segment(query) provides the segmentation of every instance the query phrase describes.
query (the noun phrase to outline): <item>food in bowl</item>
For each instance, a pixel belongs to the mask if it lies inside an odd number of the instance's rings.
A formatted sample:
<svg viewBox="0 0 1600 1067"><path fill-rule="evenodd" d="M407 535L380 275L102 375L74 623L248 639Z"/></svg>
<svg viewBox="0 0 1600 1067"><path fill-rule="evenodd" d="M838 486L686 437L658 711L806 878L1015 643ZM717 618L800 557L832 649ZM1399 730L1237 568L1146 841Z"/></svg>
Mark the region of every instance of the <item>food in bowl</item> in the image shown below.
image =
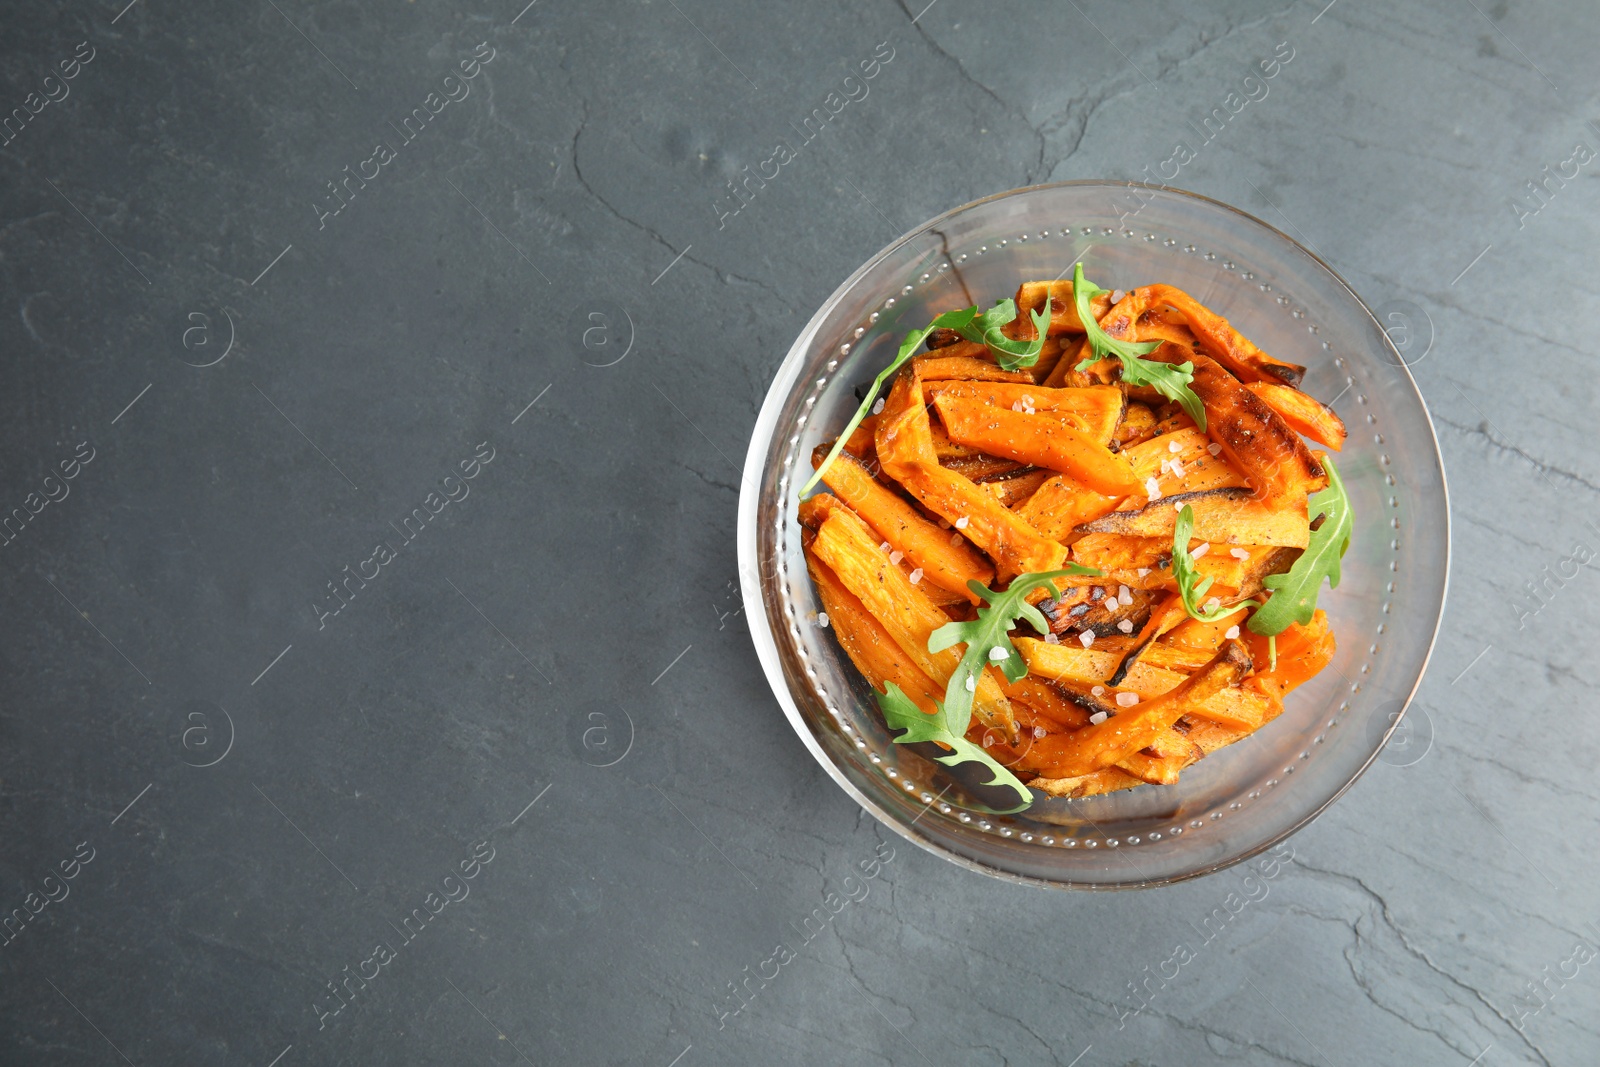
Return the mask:
<svg viewBox="0 0 1600 1067"><path fill-rule="evenodd" d="M1353 526L1351 506L1334 463L1304 440L1338 451L1347 434L1334 410L1299 389L1306 368L1271 357L1186 292L1159 283L1111 293L1086 280L1079 262L1070 281L1024 281L1013 299L946 312L908 336L835 442L817 448L798 513L806 562L823 608L819 618L873 688L888 729L945 765L977 764L985 795L1006 798L999 810L1022 811L1036 796L1077 797L1176 783L1182 770L1277 719L1285 696L1331 662L1336 638L1315 601L1324 582L1336 587ZM804 496L821 481L832 491Z"/></svg>

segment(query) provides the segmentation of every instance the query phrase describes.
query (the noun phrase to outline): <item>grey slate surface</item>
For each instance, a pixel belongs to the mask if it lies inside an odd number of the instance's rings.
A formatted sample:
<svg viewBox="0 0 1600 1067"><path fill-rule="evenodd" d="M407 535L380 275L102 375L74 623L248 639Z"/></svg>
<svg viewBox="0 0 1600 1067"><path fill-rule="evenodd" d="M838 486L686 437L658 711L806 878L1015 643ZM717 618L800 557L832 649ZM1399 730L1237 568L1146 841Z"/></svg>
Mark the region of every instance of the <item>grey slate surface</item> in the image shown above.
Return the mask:
<svg viewBox="0 0 1600 1067"><path fill-rule="evenodd" d="M0 908L42 908L0 952L0 1058L5 1064L1081 1064L1591 1064L1600 1059L1596 797L1594 574L1568 557L1600 543L1594 385L1596 162L1532 200L1527 183L1600 146L1595 8L1582 3L1016 3L518 2L97 2L0 6L0 105L68 92L7 132L0 178L1 509L56 494L0 552L6 640L0 644ZM832 786L776 712L739 611L733 541L738 466L769 377L801 324L844 276L899 232L967 199L1040 180L1140 176L1282 41L1294 60L1174 181L1272 221L1317 249L1372 304L1402 311L1452 479L1457 561L1445 626L1408 735L1335 807L1290 842L1294 858L1204 944L1198 931L1248 871L1136 894L1062 895L985 880L899 843ZM882 43L893 55L861 98L744 210L718 224L717 198ZM877 875L737 1014L729 985L758 970L863 863ZM483 41L493 58L410 142L394 128ZM394 154L335 216L328 188L384 141ZM1199 947L1141 1010L1128 986L1162 970L1179 942ZM326 586L362 566L379 573L345 605ZM459 498L402 537L401 520L446 489ZM377 974L338 1011L328 985L360 970ZM43 80L85 40L93 58L67 83ZM592 310L608 315L610 349L583 348ZM1561 571L1539 611L1524 589Z"/></svg>

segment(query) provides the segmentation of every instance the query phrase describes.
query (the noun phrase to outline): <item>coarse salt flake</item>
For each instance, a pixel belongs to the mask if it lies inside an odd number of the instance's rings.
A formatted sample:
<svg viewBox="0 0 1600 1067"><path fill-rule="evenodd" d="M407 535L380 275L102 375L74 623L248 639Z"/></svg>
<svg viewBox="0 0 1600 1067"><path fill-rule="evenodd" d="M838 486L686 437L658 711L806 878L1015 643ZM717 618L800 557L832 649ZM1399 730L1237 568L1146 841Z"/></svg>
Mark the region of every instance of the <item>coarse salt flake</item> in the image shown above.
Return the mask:
<svg viewBox="0 0 1600 1067"><path fill-rule="evenodd" d="M968 691L971 692L975 691L976 685L976 675L968 675L965 682L965 686Z"/></svg>
<svg viewBox="0 0 1600 1067"><path fill-rule="evenodd" d="M1236 625L1229 627L1225 634L1225 637L1230 640L1237 639L1240 635L1240 627Z"/></svg>
<svg viewBox="0 0 1600 1067"><path fill-rule="evenodd" d="M1108 596L1103 603L1107 610L1113 612L1117 610L1120 605L1117 597L1113 596Z"/></svg>
<svg viewBox="0 0 1600 1067"><path fill-rule="evenodd" d="M955 528L960 529L966 529L969 523L969 516L960 516L955 522Z"/></svg>
<svg viewBox="0 0 1600 1067"><path fill-rule="evenodd" d="M1112 292L1111 297L1112 304L1120 303L1124 298L1126 294L1123 290L1118 289Z"/></svg>
<svg viewBox="0 0 1600 1067"><path fill-rule="evenodd" d="M1205 555L1209 552L1210 546L1209 542L1203 542L1193 550L1191 554L1192 558L1197 560Z"/></svg>
<svg viewBox="0 0 1600 1067"><path fill-rule="evenodd" d="M1119 692L1116 696L1116 703L1121 707L1131 707L1138 704L1140 699L1137 693L1129 692Z"/></svg>
<svg viewBox="0 0 1600 1067"><path fill-rule="evenodd" d="M994 738L990 733L985 733L982 742L982 747L987 748L991 747L996 743Z"/></svg>
<svg viewBox="0 0 1600 1067"><path fill-rule="evenodd" d="M1173 476L1180 479L1184 477L1185 470L1181 462L1177 460L1171 460L1170 465Z"/></svg>
<svg viewBox="0 0 1600 1067"><path fill-rule="evenodd" d="M1153 501L1159 499L1162 495L1158 479L1153 477L1146 480L1145 485L1146 493L1148 498Z"/></svg>
<svg viewBox="0 0 1600 1067"><path fill-rule="evenodd" d="M1132 601L1132 594L1130 588L1125 584L1119 584L1117 596L1120 601L1125 605L1131 605Z"/></svg>
<svg viewBox="0 0 1600 1067"><path fill-rule="evenodd" d="M1239 560L1247 560L1251 557L1248 550L1239 547L1235 547L1230 550L1230 555Z"/></svg>
<svg viewBox="0 0 1600 1067"><path fill-rule="evenodd" d="M1178 442L1174 441L1169 443L1168 448L1169 453L1175 454L1182 451L1182 445Z"/></svg>
<svg viewBox="0 0 1600 1067"><path fill-rule="evenodd" d="M1136 573L1142 578L1148 576L1151 568L1145 567L1138 567Z"/></svg>
<svg viewBox="0 0 1600 1067"><path fill-rule="evenodd" d="M1169 460L1163 460L1161 463L1159 468L1160 474L1165 475L1171 471L1173 461Z"/></svg>
<svg viewBox="0 0 1600 1067"><path fill-rule="evenodd" d="M1096 685L1092 688L1091 692L1096 698L1104 695L1105 690L1103 686Z"/></svg>
<svg viewBox="0 0 1600 1067"><path fill-rule="evenodd" d="M919 584L925 574L923 568L919 567L913 570L909 576L909 581L914 585Z"/></svg>
<svg viewBox="0 0 1600 1067"><path fill-rule="evenodd" d="M1215 441L1207 446L1207 451L1214 457L1220 455L1223 446Z"/></svg>
<svg viewBox="0 0 1600 1067"><path fill-rule="evenodd" d="M904 557L903 553L897 550L890 553L890 562L894 564L899 564Z"/></svg>
<svg viewBox="0 0 1600 1067"><path fill-rule="evenodd" d="M989 653L989 659L996 662L1006 660L1010 654L1007 649L1001 646L994 646Z"/></svg>
<svg viewBox="0 0 1600 1067"><path fill-rule="evenodd" d="M1202 610L1208 614L1217 611L1221 606L1221 602L1219 598L1215 597L1211 597L1203 605Z"/></svg>
<svg viewBox="0 0 1600 1067"><path fill-rule="evenodd" d="M1048 733L1044 727L1035 725L1032 730L1032 733L1035 738L1044 738Z"/></svg>
<svg viewBox="0 0 1600 1067"><path fill-rule="evenodd" d="M1093 631L1086 630L1079 634L1079 640L1082 647L1087 648L1091 647L1094 642L1095 636Z"/></svg>
<svg viewBox="0 0 1600 1067"><path fill-rule="evenodd" d="M1175 512L1181 512L1186 505L1181 501L1175 501L1173 504L1173 508Z"/></svg>
<svg viewBox="0 0 1600 1067"><path fill-rule="evenodd" d="M1133 620L1125 619L1117 623L1118 630L1125 634L1131 634L1134 628Z"/></svg>
<svg viewBox="0 0 1600 1067"><path fill-rule="evenodd" d="M1024 401L1018 400L1012 404L1011 409L1015 412L1023 412L1025 409Z"/></svg>
<svg viewBox="0 0 1600 1067"><path fill-rule="evenodd" d="M892 547L888 541L884 541L879 546L879 550L886 553L890 552Z"/></svg>
<svg viewBox="0 0 1600 1067"><path fill-rule="evenodd" d="M829 615L825 612L819 612L817 618L818 625L822 628L826 628L830 625Z"/></svg>
<svg viewBox="0 0 1600 1067"><path fill-rule="evenodd" d="M1052 631L1044 636L1044 641L1048 644L1059 644L1059 636Z"/></svg>
<svg viewBox="0 0 1600 1067"><path fill-rule="evenodd" d="M1102 711L1094 713L1090 717L1090 723L1094 725L1098 725L1106 721L1109 713Z"/></svg>
<svg viewBox="0 0 1600 1067"><path fill-rule="evenodd" d="M871 410L874 415L880 414L883 410L885 405L885 399L880 396L875 402Z"/></svg>

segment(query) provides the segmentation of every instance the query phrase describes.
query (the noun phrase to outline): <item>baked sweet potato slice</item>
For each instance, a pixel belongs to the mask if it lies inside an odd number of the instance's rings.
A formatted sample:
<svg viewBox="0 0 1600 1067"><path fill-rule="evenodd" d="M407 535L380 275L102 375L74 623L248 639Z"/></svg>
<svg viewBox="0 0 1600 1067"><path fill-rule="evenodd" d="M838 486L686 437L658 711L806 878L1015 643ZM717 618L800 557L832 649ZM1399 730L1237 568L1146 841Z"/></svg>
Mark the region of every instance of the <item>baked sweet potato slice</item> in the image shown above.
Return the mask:
<svg viewBox="0 0 1600 1067"><path fill-rule="evenodd" d="M1186 504L1194 513L1194 538L1212 544L1305 547L1309 539L1308 517L1304 497L1297 506L1291 504L1273 507L1256 500L1248 489L1233 487L1164 496L1139 509L1114 511L1077 528L1078 533L1105 533L1145 538L1171 537L1175 529L1179 509Z"/></svg>
<svg viewBox="0 0 1600 1067"><path fill-rule="evenodd" d="M1069 543L1075 536L1075 528L1113 511L1122 497L1100 494L1068 475L1053 474L1043 482L1033 494L1015 508L1018 514L1044 535L1062 543Z"/></svg>
<svg viewBox="0 0 1600 1067"><path fill-rule="evenodd" d="M833 507L820 526L812 543L813 552L829 567L846 589L856 596L910 660L942 689L959 663L961 652L953 648L936 653L928 651L928 640L933 631L948 622L950 617L925 595L880 548L869 526L845 507ZM1011 735L1015 729L1013 713L990 668L978 675L974 712L986 723Z"/></svg>
<svg viewBox="0 0 1600 1067"><path fill-rule="evenodd" d="M1012 410L1031 409L1039 413L1050 413L1073 416L1082 429L1104 446L1112 440L1126 408L1125 395L1116 386L1093 386L1078 388L1051 388L1035 385L1022 386L995 382L944 382L927 384L924 390L927 400L936 402L940 396L951 396Z"/></svg>
<svg viewBox="0 0 1600 1067"><path fill-rule="evenodd" d="M807 566L835 636L855 666L878 692L886 691L885 682L895 682L925 713L936 713L934 702L943 700L943 688L910 659L855 595L848 590L813 550L806 550Z"/></svg>
<svg viewBox="0 0 1600 1067"><path fill-rule="evenodd" d="M933 401L951 439L1029 464L1065 473L1100 493L1108 495L1126 495L1141 490L1129 463L1072 423L1073 417L1054 413L1029 414L944 392L936 395Z"/></svg>
<svg viewBox="0 0 1600 1067"><path fill-rule="evenodd" d="M953 544L949 532L928 519L907 501L872 478L865 468L847 452L841 452L824 473L824 482L884 540L922 570L926 581L975 603L983 602L965 584L972 579L988 587L994 580L994 571L987 561L963 540Z"/></svg>
<svg viewBox="0 0 1600 1067"><path fill-rule="evenodd" d="M983 353L987 352L984 346L963 341L955 345L912 360L913 372L924 382L952 380L975 380L1032 385L1035 379L1026 371L1005 371Z"/></svg>
<svg viewBox="0 0 1600 1067"><path fill-rule="evenodd" d="M1220 445L1216 455L1212 455L1210 438L1191 424L1187 427L1159 434L1124 449L1123 453L1134 468L1136 477L1143 483L1154 477L1161 497L1209 489L1246 486L1247 479L1222 456Z"/></svg>
<svg viewBox="0 0 1600 1067"><path fill-rule="evenodd" d="M1102 722L1071 733L1038 739L1029 754L1039 758L1041 774L1053 778L1080 776L1110 767L1150 744L1181 717L1201 703L1242 680L1253 664L1243 644L1231 640L1207 666L1162 696L1122 709L1118 714Z"/></svg>
<svg viewBox="0 0 1600 1067"><path fill-rule="evenodd" d="M935 453L928 414L924 405L920 381L912 374L902 374L895 382L880 418L876 443L878 457L886 473L898 481L929 510L950 522L994 561L1003 578L1026 572L1059 569L1066 556L1066 547L1044 536L1002 504L990 492L959 473L940 467Z"/></svg>
<svg viewBox="0 0 1600 1067"><path fill-rule="evenodd" d="M1259 397L1296 432L1336 451L1341 450L1347 435L1346 427L1332 408L1306 393L1286 385L1263 382L1247 383L1246 388Z"/></svg>
<svg viewBox="0 0 1600 1067"><path fill-rule="evenodd" d="M1191 387L1205 405L1208 435L1220 445L1229 462L1244 474L1262 502L1274 507L1295 501L1303 502L1306 495L1326 487L1326 473L1297 433L1271 408L1213 359L1187 352L1174 345L1164 345L1146 358L1171 363L1193 362L1195 372Z"/></svg>
<svg viewBox="0 0 1600 1067"><path fill-rule="evenodd" d="M1169 305L1180 314L1205 352L1239 380L1273 382L1297 388L1305 376L1306 367L1275 359L1260 349L1241 334L1222 316L1201 304L1186 292L1168 285L1148 286L1148 306Z"/></svg>
<svg viewBox="0 0 1600 1067"><path fill-rule="evenodd" d="M1013 641L1033 674L1073 690L1092 691L1094 685L1109 686L1109 679L1118 667L1125 651L1103 650L1098 646L1086 649L1074 642L1051 644L1034 638L1018 637ZM1191 709L1192 714L1236 728L1253 729L1261 724L1268 706L1265 698L1260 692L1244 687L1233 687L1212 695ZM1186 679L1185 673L1147 663L1141 659L1130 666L1119 689L1137 694L1143 700L1152 700L1169 693ZM1108 704L1112 696L1103 696Z"/></svg>

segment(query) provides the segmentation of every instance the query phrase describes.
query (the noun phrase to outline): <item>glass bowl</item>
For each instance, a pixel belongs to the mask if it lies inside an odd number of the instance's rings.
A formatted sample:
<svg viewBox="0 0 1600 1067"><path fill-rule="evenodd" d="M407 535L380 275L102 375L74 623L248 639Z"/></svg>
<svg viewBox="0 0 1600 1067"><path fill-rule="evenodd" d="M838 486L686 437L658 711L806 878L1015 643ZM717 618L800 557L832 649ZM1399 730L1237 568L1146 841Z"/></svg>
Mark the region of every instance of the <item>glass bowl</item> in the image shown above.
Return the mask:
<svg viewBox="0 0 1600 1067"><path fill-rule="evenodd" d="M890 829L959 865L1010 880L1073 888L1120 888L1158 885L1218 870L1267 849L1313 819L1354 782L1387 741L1423 675L1441 618L1448 575L1449 517L1443 466L1428 413L1409 371L1372 312L1328 266L1289 237L1243 212L1197 195L1135 183L1082 181L1029 187L978 200L936 218L889 245L852 274L812 317L781 364L755 426L743 476L738 523L741 586L757 653L780 705L808 750L846 792ZM836 436L859 403L856 390L889 364L903 335L943 311L1013 295L1020 281L1067 276L1080 256L1090 277L1109 290L1159 282L1177 286L1220 313L1268 353L1307 366L1305 391L1334 405L1351 432L1338 461L1357 520L1339 588L1320 594L1339 643L1331 666L1285 699L1285 713L1253 735L1186 769L1180 782L1079 799L1043 799L1019 815L989 815L945 767L892 743L867 685L817 618L819 602L806 571L795 510L814 446Z"/></svg>

